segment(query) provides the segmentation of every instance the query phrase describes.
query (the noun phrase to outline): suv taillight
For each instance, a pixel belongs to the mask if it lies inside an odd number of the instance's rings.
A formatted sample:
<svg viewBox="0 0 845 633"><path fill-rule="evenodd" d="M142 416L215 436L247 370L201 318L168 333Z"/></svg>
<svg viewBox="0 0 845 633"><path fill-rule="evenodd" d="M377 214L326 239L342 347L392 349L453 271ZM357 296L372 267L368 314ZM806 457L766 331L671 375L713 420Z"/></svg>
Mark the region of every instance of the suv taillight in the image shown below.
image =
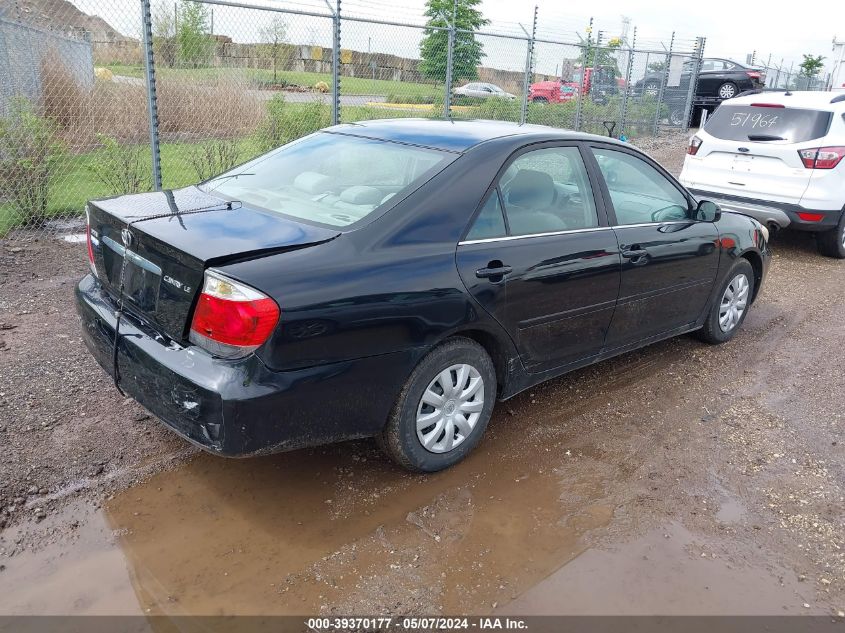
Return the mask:
<svg viewBox="0 0 845 633"><path fill-rule="evenodd" d="M91 270L95 277L97 276L94 253L93 249L92 236L90 217L90 209L86 206L85 210L86 218L86 240L89 263Z"/></svg>
<svg viewBox="0 0 845 633"><path fill-rule="evenodd" d="M845 156L845 146L832 146L828 147L803 149L798 151L805 168L810 169L834 169Z"/></svg>
<svg viewBox="0 0 845 633"><path fill-rule="evenodd" d="M216 356L227 358L238 358L248 355L267 340L278 323L280 311L275 301L255 289L225 277L212 271L206 271L203 288L194 311L189 340Z"/></svg>
<svg viewBox="0 0 845 633"><path fill-rule="evenodd" d="M702 144L702 140L697 136L694 135L690 140L687 151L688 154L693 156L697 154L697 152Z"/></svg>

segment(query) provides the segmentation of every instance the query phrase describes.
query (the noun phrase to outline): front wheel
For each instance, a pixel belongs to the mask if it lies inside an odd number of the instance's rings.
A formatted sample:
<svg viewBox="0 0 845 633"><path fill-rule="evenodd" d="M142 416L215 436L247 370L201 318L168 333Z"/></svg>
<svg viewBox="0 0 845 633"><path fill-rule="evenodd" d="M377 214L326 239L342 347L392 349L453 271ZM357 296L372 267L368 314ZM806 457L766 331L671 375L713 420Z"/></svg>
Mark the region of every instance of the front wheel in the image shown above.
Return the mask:
<svg viewBox="0 0 845 633"><path fill-rule="evenodd" d="M820 254L837 259L845 259L845 210L843 213L838 224L834 229L818 234L817 239L817 247Z"/></svg>
<svg viewBox="0 0 845 633"><path fill-rule="evenodd" d="M481 346L472 340L460 337L450 339L434 349L422 359L403 386L382 434L376 438L383 451L400 466L415 472L435 472L449 467L460 461L478 444L492 413L496 397L496 375L492 359Z"/></svg>
<svg viewBox="0 0 845 633"><path fill-rule="evenodd" d="M727 341L735 335L745 318L753 296L755 279L753 269L750 263L744 259L739 259L727 274L713 303L710 308L703 327L696 334L702 341L712 344L719 344Z"/></svg>

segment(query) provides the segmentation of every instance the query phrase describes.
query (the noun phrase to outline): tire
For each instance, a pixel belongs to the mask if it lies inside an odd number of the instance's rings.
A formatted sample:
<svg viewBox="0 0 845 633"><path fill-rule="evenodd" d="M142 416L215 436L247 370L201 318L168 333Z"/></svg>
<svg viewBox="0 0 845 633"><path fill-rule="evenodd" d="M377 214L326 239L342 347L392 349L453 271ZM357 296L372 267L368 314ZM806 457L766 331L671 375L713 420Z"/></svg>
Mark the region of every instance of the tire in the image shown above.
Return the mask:
<svg viewBox="0 0 845 633"><path fill-rule="evenodd" d="M492 360L483 347L468 338L454 337L437 346L421 360L402 388L384 429L376 439L383 452L401 467L416 472L435 472L449 467L462 460L478 443L488 424L496 400L496 374ZM443 396L443 374L448 370L453 387L461 377L458 366L468 367L476 373L467 370L464 393L469 392L476 377L481 379L481 386L463 400L458 394L446 400L441 407L435 407L422 400L427 392L429 398ZM454 422L459 417L448 412L461 413L461 406L473 411L463 415L466 422L463 426L472 425L469 433L461 433L461 425ZM418 432L418 417L431 416L431 423ZM451 428L454 445L448 450L448 433ZM429 448L423 445L423 437L429 441Z"/></svg>
<svg viewBox="0 0 845 633"><path fill-rule="evenodd" d="M739 259L731 268L721 285L711 305L706 319L702 328L695 333L700 340L710 344L721 344L731 339L740 328L748 312L754 292L755 276L751 265L746 259ZM724 308L728 294L728 289L733 285L733 297L744 297L744 302L741 313L729 319L729 328L720 323L720 318L724 318L723 314ZM728 299L728 304L735 307L739 305L739 301L731 303L732 299ZM742 282L737 280L744 276L745 286L742 292Z"/></svg>
<svg viewBox="0 0 845 633"><path fill-rule="evenodd" d="M545 97L534 97L532 100L533 103L543 104L547 104L549 100Z"/></svg>
<svg viewBox="0 0 845 633"><path fill-rule="evenodd" d="M817 249L821 255L838 259L845 259L845 210L843 213L836 228L817 234Z"/></svg>
<svg viewBox="0 0 845 633"><path fill-rule="evenodd" d="M717 96L722 99L729 99L735 97L739 92L737 85L732 82L725 82L721 84L717 90Z"/></svg>
<svg viewBox="0 0 845 633"><path fill-rule="evenodd" d="M685 125L686 121L685 117L686 113L685 107L678 106L670 111L669 117L669 121L672 126L677 127L681 127Z"/></svg>

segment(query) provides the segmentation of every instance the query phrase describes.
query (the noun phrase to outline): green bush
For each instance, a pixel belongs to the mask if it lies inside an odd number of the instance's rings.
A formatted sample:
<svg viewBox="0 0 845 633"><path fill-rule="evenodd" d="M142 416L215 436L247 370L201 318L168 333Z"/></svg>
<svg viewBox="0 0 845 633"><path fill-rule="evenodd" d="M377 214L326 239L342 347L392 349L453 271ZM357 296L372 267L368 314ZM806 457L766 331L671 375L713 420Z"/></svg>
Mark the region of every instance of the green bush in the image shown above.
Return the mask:
<svg viewBox="0 0 845 633"><path fill-rule="evenodd" d="M50 182L53 172L50 160L63 152L61 146L57 141L57 127L54 121L40 115L26 98L16 97L9 101L9 114L0 120L0 197L10 203L20 217L22 224L34 224L44 219L47 210Z"/></svg>
<svg viewBox="0 0 845 633"><path fill-rule="evenodd" d="M96 155L96 160L92 161L90 168L95 175L107 188L111 194L135 193L149 191L152 187L152 179L149 146L141 144L122 143L113 137L101 134L96 135L103 148Z"/></svg>
<svg viewBox="0 0 845 633"><path fill-rule="evenodd" d="M293 105L285 103L283 94L276 94L267 103L267 115L265 119L259 126L256 136L256 141L262 152L267 151L328 126L331 124L331 110L328 105L317 102Z"/></svg>
<svg viewBox="0 0 845 633"><path fill-rule="evenodd" d="M192 146L189 150L187 159L197 173L198 179L202 181L224 172L238 164L239 154L238 140L232 139L213 139Z"/></svg>

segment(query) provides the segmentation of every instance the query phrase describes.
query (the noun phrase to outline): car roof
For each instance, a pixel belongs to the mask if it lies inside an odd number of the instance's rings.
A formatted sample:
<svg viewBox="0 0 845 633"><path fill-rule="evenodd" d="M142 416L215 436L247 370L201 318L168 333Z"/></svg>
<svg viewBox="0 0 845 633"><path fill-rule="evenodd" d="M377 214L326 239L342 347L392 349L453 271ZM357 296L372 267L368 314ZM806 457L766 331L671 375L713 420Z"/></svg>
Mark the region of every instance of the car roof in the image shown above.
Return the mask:
<svg viewBox="0 0 845 633"><path fill-rule="evenodd" d="M767 91L758 93L735 97L722 103L730 105L750 105L754 103L769 103L804 109L812 109L836 112L845 110L845 99L836 103L830 103L838 95L834 93L821 91L795 91L791 92L781 91Z"/></svg>
<svg viewBox="0 0 845 633"><path fill-rule="evenodd" d="M481 143L501 138L519 136L525 137L527 142L538 142L544 140L598 140L614 143L621 143L611 138L539 125L485 120L469 120L457 121L437 119L402 118L363 121L330 127L325 131L349 134L417 145L455 152L463 152Z"/></svg>

